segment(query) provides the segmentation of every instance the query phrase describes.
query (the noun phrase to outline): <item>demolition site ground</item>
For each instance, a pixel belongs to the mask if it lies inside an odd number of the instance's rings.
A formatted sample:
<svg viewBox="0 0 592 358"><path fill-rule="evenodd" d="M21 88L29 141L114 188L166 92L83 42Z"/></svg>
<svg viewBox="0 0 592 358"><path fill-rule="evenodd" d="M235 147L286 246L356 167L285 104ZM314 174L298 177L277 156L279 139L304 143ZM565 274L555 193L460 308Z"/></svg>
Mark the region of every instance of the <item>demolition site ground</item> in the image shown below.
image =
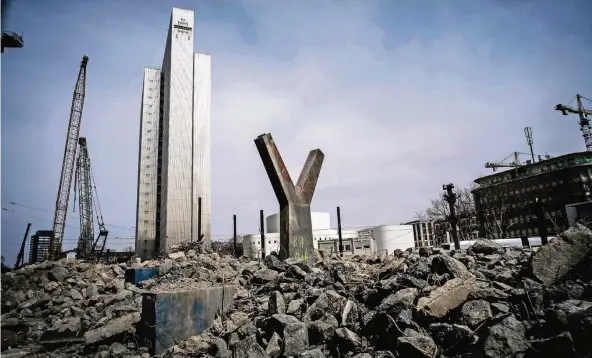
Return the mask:
<svg viewBox="0 0 592 358"><path fill-rule="evenodd" d="M232 357L243 358L288 357L406 357L592 357L592 232L582 225L577 224L537 250L501 247L493 241L479 240L468 250L450 251L434 248L399 251L385 258L375 256L342 258L318 251L314 265L292 259L281 261L272 254L260 262L183 247L161 259L136 264L102 265L73 260L48 261L2 275L2 357Z"/></svg>

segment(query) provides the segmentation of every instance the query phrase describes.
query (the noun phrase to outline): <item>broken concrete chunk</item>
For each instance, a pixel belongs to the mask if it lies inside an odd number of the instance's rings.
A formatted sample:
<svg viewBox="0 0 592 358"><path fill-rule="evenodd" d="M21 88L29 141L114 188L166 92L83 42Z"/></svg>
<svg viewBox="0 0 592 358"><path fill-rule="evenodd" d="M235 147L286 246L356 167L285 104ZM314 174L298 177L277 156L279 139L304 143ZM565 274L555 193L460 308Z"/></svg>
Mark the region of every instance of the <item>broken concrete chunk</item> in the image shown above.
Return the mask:
<svg viewBox="0 0 592 358"><path fill-rule="evenodd" d="M501 303L493 303L489 305L492 307L492 312L493 314L500 313L506 313L510 312L510 308L507 304Z"/></svg>
<svg viewBox="0 0 592 358"><path fill-rule="evenodd" d="M214 342L210 348L210 349L214 355L215 358L231 358L232 354L232 353L228 348L227 344L225 340L221 338L217 338Z"/></svg>
<svg viewBox="0 0 592 358"><path fill-rule="evenodd" d="M241 341L237 342L234 346L234 358L269 358L269 357L263 348L259 345L255 336L253 335Z"/></svg>
<svg viewBox="0 0 592 358"><path fill-rule="evenodd" d="M249 322L249 317L247 313L241 312L235 312L230 315L230 320L238 327L239 327Z"/></svg>
<svg viewBox="0 0 592 358"><path fill-rule="evenodd" d="M453 278L458 278L463 279L471 276L471 274L464 264L458 260L447 255L438 255L432 258L432 268L434 272L440 275L449 274Z"/></svg>
<svg viewBox="0 0 592 358"><path fill-rule="evenodd" d="M309 342L308 331L305 323L301 322L295 323L290 323L286 325L283 332L284 344L284 356L295 356L309 349Z"/></svg>
<svg viewBox="0 0 592 358"><path fill-rule="evenodd" d="M565 329L568 329L573 318L589 310L592 310L592 302L577 300L568 300L563 302L553 305L551 309L547 311L546 317L548 321L552 324L557 325Z"/></svg>
<svg viewBox="0 0 592 358"><path fill-rule="evenodd" d="M281 314L285 314L286 312L286 305L284 299L282 295L279 291L276 291L272 292L269 298L268 305L268 315Z"/></svg>
<svg viewBox="0 0 592 358"><path fill-rule="evenodd" d="M314 349L312 350L306 351L301 353L299 356L299 358L325 358L325 356L321 350L319 349Z"/></svg>
<svg viewBox="0 0 592 358"><path fill-rule="evenodd" d="M285 271L287 269L286 268L284 263L280 261L278 257L274 255L267 255L269 256L265 256L264 260L263 260L267 268L281 272Z"/></svg>
<svg viewBox="0 0 592 358"><path fill-rule="evenodd" d="M140 321L140 312L135 312L114 319L109 322L104 326L97 329L91 330L85 333L84 337L87 345L100 342L103 340L107 339L124 332L128 331L131 333L135 331L135 327L134 325Z"/></svg>
<svg viewBox="0 0 592 358"><path fill-rule="evenodd" d="M473 343L476 339L472 330L468 327L464 325L444 323L432 323L429 327L432 336L435 342L445 350L449 349L450 347L458 345L465 346Z"/></svg>
<svg viewBox="0 0 592 358"><path fill-rule="evenodd" d="M503 357L513 357L520 353L526 352L528 348L528 343L523 335L502 324L499 324L489 328L489 333L484 342L484 353L486 357L494 358Z"/></svg>
<svg viewBox="0 0 592 358"><path fill-rule="evenodd" d="M343 297L333 290L327 290L320 295L317 299L308 309L306 313L306 318L309 320L315 320L321 318L327 314L340 315L344 308L347 300L345 297Z"/></svg>
<svg viewBox="0 0 592 358"><path fill-rule="evenodd" d="M335 332L334 340L336 338L337 344L341 347L340 351L345 351L343 352L351 351L358 347L362 344L360 337L356 333L352 331L347 328L338 328Z"/></svg>
<svg viewBox="0 0 592 358"><path fill-rule="evenodd" d="M478 239L471 245L470 250L474 253L479 254L483 254L488 255L498 253L503 251L502 246L498 243L492 240L484 239Z"/></svg>
<svg viewBox="0 0 592 358"><path fill-rule="evenodd" d="M356 355L352 357L355 358L373 358L373 356L371 354L367 353L361 353ZM381 352L376 352L376 357L384 357L379 353ZM391 356L394 358L394 355L393 357L391 352Z"/></svg>
<svg viewBox="0 0 592 358"><path fill-rule="evenodd" d="M264 284L269 282L273 280L278 276L278 272L270 269L264 268L266 269L261 269L257 271L253 274L253 282L261 284Z"/></svg>
<svg viewBox="0 0 592 358"><path fill-rule="evenodd" d="M82 300L83 298L82 294L76 289L72 288L69 293L71 298L75 300Z"/></svg>
<svg viewBox="0 0 592 358"><path fill-rule="evenodd" d="M309 338L310 344L319 344L323 342L327 342L332 339L338 326L338 320L333 316L331 315L316 321L306 323L309 333Z"/></svg>
<svg viewBox="0 0 592 358"><path fill-rule="evenodd" d="M198 336L193 336L188 338L184 343L184 348L191 352L198 353L204 353L211 349L209 340L202 335ZM214 343L216 352L219 347Z"/></svg>
<svg viewBox="0 0 592 358"><path fill-rule="evenodd" d="M466 301L468 296L475 288L476 278L474 276L464 279L456 278L448 281L442 286L431 292L428 297L421 297L418 301L416 308L420 311L429 316L440 318L445 316L450 310L454 309L462 304Z"/></svg>
<svg viewBox="0 0 592 358"><path fill-rule="evenodd" d="M304 299L294 299L289 302L286 312L286 313L292 315L298 314L301 310L304 303Z"/></svg>
<svg viewBox="0 0 592 358"><path fill-rule="evenodd" d="M413 303L418 294L418 290L415 288L406 288L401 290L400 290L395 293L390 295L383 300L378 308L380 310L394 315L398 315L403 309L410 307Z"/></svg>
<svg viewBox="0 0 592 358"><path fill-rule="evenodd" d="M56 266L50 270L47 274L48 278L59 283L60 282L64 282L68 276L69 274L67 269L61 266Z"/></svg>
<svg viewBox="0 0 592 358"><path fill-rule="evenodd" d="M566 231L559 235L559 237L548 244L541 247L538 250L532 257L530 263L530 269L534 277L544 284L549 286L557 282L592 251L592 231L581 224L577 224Z"/></svg>
<svg viewBox="0 0 592 358"><path fill-rule="evenodd" d="M486 300L492 302L508 299L508 294L498 289L494 288L477 288L469 294L468 299L473 300L481 300L479 299Z"/></svg>
<svg viewBox="0 0 592 358"><path fill-rule="evenodd" d="M483 300L472 300L464 303L461 309L461 321L466 325L470 327L474 327L480 324L493 316L490 305L487 301Z"/></svg>
<svg viewBox="0 0 592 358"><path fill-rule="evenodd" d="M413 333L413 334L400 337L397 340L397 350L402 357L416 358L430 358L438 356L438 348L432 338L426 335L418 333Z"/></svg>
<svg viewBox="0 0 592 358"><path fill-rule="evenodd" d="M185 253L181 251L179 252L170 253L168 256L171 260L175 260L184 259L185 257Z"/></svg>
<svg viewBox="0 0 592 358"><path fill-rule="evenodd" d="M341 316L341 326L348 327L353 327L356 323L358 319L358 309L356 303L350 300L348 300L345 306Z"/></svg>
<svg viewBox="0 0 592 358"><path fill-rule="evenodd" d="M17 349L9 349L5 351L4 351L0 354L0 358L22 358L30 355L31 352L25 350Z"/></svg>
<svg viewBox="0 0 592 358"><path fill-rule="evenodd" d="M279 357L281 353L281 350L282 340L279 335L275 332L274 332L266 348L265 352L272 358Z"/></svg>
<svg viewBox="0 0 592 358"><path fill-rule="evenodd" d="M551 357L570 358L576 358L576 353L573 346L573 341L569 332L563 332L558 335L548 338L539 339L530 341L529 343L532 348L528 353L527 357L533 357L544 352L545 356Z"/></svg>
<svg viewBox="0 0 592 358"><path fill-rule="evenodd" d="M394 258L385 262L381 269L378 272L379 278L385 278L394 275L402 270L403 266L405 263L405 259L401 258Z"/></svg>

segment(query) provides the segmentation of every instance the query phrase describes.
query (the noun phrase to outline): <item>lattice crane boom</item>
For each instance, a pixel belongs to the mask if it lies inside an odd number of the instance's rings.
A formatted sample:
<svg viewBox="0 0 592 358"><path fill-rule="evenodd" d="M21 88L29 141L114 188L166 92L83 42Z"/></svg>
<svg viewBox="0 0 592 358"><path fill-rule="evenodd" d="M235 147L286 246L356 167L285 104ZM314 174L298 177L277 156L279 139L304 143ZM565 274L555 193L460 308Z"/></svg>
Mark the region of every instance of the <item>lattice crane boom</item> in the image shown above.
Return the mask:
<svg viewBox="0 0 592 358"><path fill-rule="evenodd" d="M576 109L570 106L559 104L555 106L555 110L561 111L563 115L574 114L578 114L580 119L579 123L580 127L585 143L587 151L592 151L592 132L589 120L587 115L592 115L592 110L588 110L584 108L582 101L583 96L577 93L576 98L578 107Z"/></svg>
<svg viewBox="0 0 592 358"><path fill-rule="evenodd" d="M86 138L80 137L78 141L80 150L76 164L74 191L76 199L76 190L78 187L79 203L80 227L80 234L77 247L77 252L80 257L85 257L90 254L94 240L93 200L93 196L90 157L89 157Z"/></svg>
<svg viewBox="0 0 592 358"><path fill-rule="evenodd" d="M51 255L55 258L60 254L62 245L71 188L74 171L76 155L84 102L85 97L86 77L86 69L89 58L84 55L81 62L72 102L68 127L63 160L53 223L53 240L51 244Z"/></svg>
<svg viewBox="0 0 592 358"><path fill-rule="evenodd" d="M494 170L492 171L496 171L498 167L499 168L505 167L512 168L516 168L522 166L522 164L519 158L519 152L515 152L513 153L514 157L514 162L503 162L505 161L497 162L486 162L485 164L485 168L490 168Z"/></svg>

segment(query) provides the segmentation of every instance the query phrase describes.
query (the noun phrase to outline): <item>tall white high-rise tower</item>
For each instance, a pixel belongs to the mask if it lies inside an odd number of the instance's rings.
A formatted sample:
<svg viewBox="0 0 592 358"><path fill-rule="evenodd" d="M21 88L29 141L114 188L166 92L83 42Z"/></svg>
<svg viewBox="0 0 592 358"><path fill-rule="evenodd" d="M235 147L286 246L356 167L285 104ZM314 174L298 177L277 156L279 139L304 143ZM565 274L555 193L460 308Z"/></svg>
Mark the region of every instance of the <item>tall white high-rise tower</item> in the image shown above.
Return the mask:
<svg viewBox="0 0 592 358"><path fill-rule="evenodd" d="M144 73L139 149L136 226L136 256L144 259L152 257L156 252L167 252L171 245L198 239L200 230L208 244L211 237L210 128L211 64L210 54L194 53L194 11L173 7L162 68L145 68ZM198 203L201 197L201 222L198 213Z"/></svg>

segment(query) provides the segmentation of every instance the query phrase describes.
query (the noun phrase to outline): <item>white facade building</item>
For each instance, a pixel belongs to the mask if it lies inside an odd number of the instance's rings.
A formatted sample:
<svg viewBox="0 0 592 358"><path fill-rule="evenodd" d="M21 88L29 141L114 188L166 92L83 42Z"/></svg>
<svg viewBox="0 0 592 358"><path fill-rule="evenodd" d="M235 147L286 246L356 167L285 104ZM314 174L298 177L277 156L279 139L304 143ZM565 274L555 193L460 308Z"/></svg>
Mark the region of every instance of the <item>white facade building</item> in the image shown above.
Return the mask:
<svg viewBox="0 0 592 358"><path fill-rule="evenodd" d="M388 225L354 230L350 229L342 229L342 240L344 248L344 255L360 255L376 253L383 255L389 255L396 249L403 250L414 247L413 227L409 225ZM311 213L313 233L313 242L315 249L320 249L334 253L339 253L339 239L338 230L330 228L330 213L314 212ZM264 236L265 244L265 256L273 252L280 253L279 214L273 214L266 218L267 229ZM243 235L243 255L255 259L262 257L261 233Z"/></svg>
<svg viewBox="0 0 592 358"><path fill-rule="evenodd" d="M414 240L413 227L409 225L383 225L372 228L373 237L376 242L376 249L378 253L385 253L387 255L398 249L403 250L414 247Z"/></svg>
<svg viewBox="0 0 592 358"><path fill-rule="evenodd" d="M210 134L211 60L208 54L194 53L194 12L173 7L163 61L161 68L145 68L144 73L139 149L136 236L136 256L145 259L150 258L155 252L168 250L169 246L185 241L198 240L198 202L201 197L201 232L208 243L211 236Z"/></svg>

